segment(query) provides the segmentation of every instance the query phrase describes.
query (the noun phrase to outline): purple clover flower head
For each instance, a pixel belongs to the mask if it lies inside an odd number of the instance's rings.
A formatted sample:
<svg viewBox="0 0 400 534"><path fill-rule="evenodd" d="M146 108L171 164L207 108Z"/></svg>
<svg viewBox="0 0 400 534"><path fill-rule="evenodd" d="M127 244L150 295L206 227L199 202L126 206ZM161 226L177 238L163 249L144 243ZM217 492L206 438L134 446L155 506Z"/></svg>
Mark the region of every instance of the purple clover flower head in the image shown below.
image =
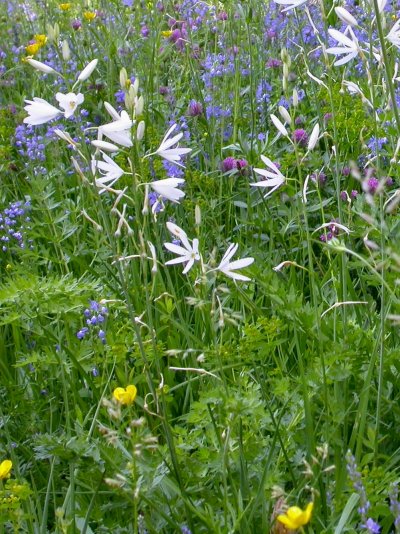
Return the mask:
<svg viewBox="0 0 400 534"><path fill-rule="evenodd" d="M199 116L203 114L203 107L201 103L197 101L193 100L191 100L188 107L187 114L192 117L194 117Z"/></svg>
<svg viewBox="0 0 400 534"><path fill-rule="evenodd" d="M278 68L282 65L282 61L279 59L270 58L266 63L266 67L269 68Z"/></svg>
<svg viewBox="0 0 400 534"><path fill-rule="evenodd" d="M332 113L326 113L323 118L324 118L324 121L327 122L332 119L333 116Z"/></svg>
<svg viewBox="0 0 400 534"><path fill-rule="evenodd" d="M147 38L149 36L150 32L149 28L145 25L143 25L140 30L140 33L142 37Z"/></svg>
<svg viewBox="0 0 400 534"><path fill-rule="evenodd" d="M236 160L236 167L239 172L243 173L248 165L248 164L247 160L243 159L238 159L240 160Z"/></svg>
<svg viewBox="0 0 400 534"><path fill-rule="evenodd" d="M348 193L345 191L341 191L340 196L340 197L343 202L347 202L347 201L349 197L348 198Z"/></svg>
<svg viewBox="0 0 400 534"><path fill-rule="evenodd" d="M298 145L302 147L306 146L308 142L308 136L307 132L303 129L297 129L293 132L292 139L297 145Z"/></svg>
<svg viewBox="0 0 400 534"><path fill-rule="evenodd" d="M354 190L352 190L350 195L352 199L355 199L358 195L358 191Z"/></svg>
<svg viewBox="0 0 400 534"><path fill-rule="evenodd" d="M375 194L379 186L379 181L377 178L373 177L367 179L365 184L363 184L363 185L368 193L373 194L371 195Z"/></svg>
<svg viewBox="0 0 400 534"><path fill-rule="evenodd" d="M72 28L76 31L78 30L82 27L82 23L79 19L75 19L75 20L71 22L73 23L71 24Z"/></svg>
<svg viewBox="0 0 400 534"><path fill-rule="evenodd" d="M351 171L350 167L346 166L344 167L343 167L342 171L342 175L345 176L349 176Z"/></svg>
<svg viewBox="0 0 400 534"><path fill-rule="evenodd" d="M221 169L223 173L228 172L236 168L235 162L236 162L235 158L231 157L226 157L221 163Z"/></svg>
<svg viewBox="0 0 400 534"><path fill-rule="evenodd" d="M366 529L368 533L373 534L379 534L381 529L380 528L379 524L372 519L373 518L368 518L364 524L360 525L362 528Z"/></svg>

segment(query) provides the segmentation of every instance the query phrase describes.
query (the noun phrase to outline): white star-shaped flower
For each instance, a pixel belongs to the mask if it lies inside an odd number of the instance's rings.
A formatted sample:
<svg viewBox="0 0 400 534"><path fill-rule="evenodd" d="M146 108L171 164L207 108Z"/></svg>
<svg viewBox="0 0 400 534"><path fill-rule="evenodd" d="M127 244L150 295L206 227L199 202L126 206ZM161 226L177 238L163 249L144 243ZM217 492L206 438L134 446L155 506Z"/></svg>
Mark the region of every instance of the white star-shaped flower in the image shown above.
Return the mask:
<svg viewBox="0 0 400 534"><path fill-rule="evenodd" d="M393 44L398 48L400 48L400 18L394 25L388 34L386 38L387 40Z"/></svg>
<svg viewBox="0 0 400 534"><path fill-rule="evenodd" d="M170 127L163 139L159 148L154 152L168 161L177 165L183 166L180 162L181 160L181 156L190 152L191 152L191 148L179 148L181 147L170 148L177 144L184 134L181 132L170 138L171 133L174 131L177 125L175 124Z"/></svg>
<svg viewBox="0 0 400 534"><path fill-rule="evenodd" d="M100 173L101 177L95 179L95 183L97 187L101 188L99 192L101 194L106 190L102 186L112 187L117 180L125 173L109 156L102 152L103 161L101 160L92 159L92 170L93 174Z"/></svg>
<svg viewBox="0 0 400 534"><path fill-rule="evenodd" d="M30 125L38 125L46 123L55 118L62 113L59 109L53 106L46 101L38 97L34 97L33 101L29 100L24 100L28 104L23 108L28 112L29 116L24 118L23 122Z"/></svg>
<svg viewBox="0 0 400 534"><path fill-rule="evenodd" d="M354 33L351 27L347 26L346 30L343 33L333 28L328 29L328 33L342 46L331 47L326 50L327 53L332 54L336 56L344 56L336 61L335 60L334 66L339 66L343 65L347 63L357 56L360 50L357 38ZM346 34L350 34L349 38Z"/></svg>
<svg viewBox="0 0 400 534"><path fill-rule="evenodd" d="M191 269L194 264L194 262L200 260L200 256L198 248L199 246L199 242L197 238L193 239L192 246L190 243L186 233L174 223L169 222L166 224L169 231L180 240L183 246L172 243L164 243L165 248L171 252L178 255L178 257L166 262L165 265L170 265L188 262L187 263L182 273L185 274Z"/></svg>
<svg viewBox="0 0 400 534"><path fill-rule="evenodd" d="M254 168L254 171L258 174L262 176L267 179L257 182L251 183L250 186L257 187L272 188L267 194L266 192L265 198L271 194L279 187L285 182L285 178L278 168L270 159L263 155L261 155L261 158L265 164L270 170L258 168Z"/></svg>
<svg viewBox="0 0 400 534"><path fill-rule="evenodd" d="M151 182L150 185L153 190L158 194L163 197L175 203L179 203L179 200L185 196L184 192L178 188L178 185L185 183L185 179L172 177L165 179Z"/></svg>
<svg viewBox="0 0 400 534"><path fill-rule="evenodd" d="M110 114L114 121L99 127L99 139L100 141L103 134L116 144L129 148L133 146L131 135L131 129L133 125L133 122L126 111L122 110L120 115L111 105L106 102L105 107Z"/></svg>
<svg viewBox="0 0 400 534"><path fill-rule="evenodd" d="M79 105L83 103L85 97L80 93L76 94L72 92L65 94L58 92L56 95L56 99L59 103L60 107L64 110L64 115L66 119L72 116Z"/></svg>
<svg viewBox="0 0 400 534"><path fill-rule="evenodd" d="M230 259L234 256L238 248L238 244L234 244L232 243L227 250L222 259L217 269L218 270L230 278L237 280L246 281L250 281L251 279L241 274L234 272L236 270L241 269L250 265L254 262L254 258L250 257L237 260L230 263Z"/></svg>

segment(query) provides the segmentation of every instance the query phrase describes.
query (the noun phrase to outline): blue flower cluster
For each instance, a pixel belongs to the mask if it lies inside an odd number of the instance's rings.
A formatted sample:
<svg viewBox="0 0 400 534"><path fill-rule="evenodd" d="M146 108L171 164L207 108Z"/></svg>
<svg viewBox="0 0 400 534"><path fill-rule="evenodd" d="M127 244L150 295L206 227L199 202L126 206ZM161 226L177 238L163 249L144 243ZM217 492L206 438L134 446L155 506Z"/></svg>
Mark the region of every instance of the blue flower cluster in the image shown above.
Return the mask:
<svg viewBox="0 0 400 534"><path fill-rule="evenodd" d="M104 329L103 330L106 317L108 315L108 311L106 307L95 301L90 301L90 306L84 310L83 314L86 319L87 326L78 331L76 335L78 339L83 339L87 334L91 333L95 333L104 345L106 342L106 335Z"/></svg>
<svg viewBox="0 0 400 534"><path fill-rule="evenodd" d="M26 239L26 231L29 226L30 219L27 214L30 208L30 204L29 201L26 202L19 201L12 203L0 213L0 236L1 250L5 252L11 249L15 246L20 249L24 249L28 246L32 249L32 240Z"/></svg>

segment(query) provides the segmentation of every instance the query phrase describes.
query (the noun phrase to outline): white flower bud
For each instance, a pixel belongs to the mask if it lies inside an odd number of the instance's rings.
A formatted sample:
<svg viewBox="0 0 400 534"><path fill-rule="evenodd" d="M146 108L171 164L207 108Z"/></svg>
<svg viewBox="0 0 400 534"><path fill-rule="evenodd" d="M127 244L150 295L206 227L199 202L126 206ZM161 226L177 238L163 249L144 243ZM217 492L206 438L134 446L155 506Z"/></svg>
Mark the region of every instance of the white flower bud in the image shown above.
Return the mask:
<svg viewBox="0 0 400 534"><path fill-rule="evenodd" d="M140 121L137 127L136 138L139 142L140 141L143 139L145 131L145 123L144 121Z"/></svg>
<svg viewBox="0 0 400 534"><path fill-rule="evenodd" d="M320 129L319 126L318 122L314 127L310 137L309 139L308 148L309 152L310 151L314 149L318 141Z"/></svg>
<svg viewBox="0 0 400 534"><path fill-rule="evenodd" d="M279 106L279 112L281 116L286 123L291 124L292 121L290 115L287 110L284 106Z"/></svg>
<svg viewBox="0 0 400 534"><path fill-rule="evenodd" d="M62 43L62 54L64 61L68 61L70 59L71 55L71 53L69 45L67 40L64 40Z"/></svg>
<svg viewBox="0 0 400 534"><path fill-rule="evenodd" d="M33 67L38 70L47 74L55 74L59 75L60 74L51 67L43 63L33 59L27 59L26 61Z"/></svg>
<svg viewBox="0 0 400 534"><path fill-rule="evenodd" d="M124 68L123 67L120 71L119 78L121 89L125 90L127 87L127 82L128 78L126 69Z"/></svg>
<svg viewBox="0 0 400 534"><path fill-rule="evenodd" d="M77 79L78 81L82 82L88 79L95 69L97 65L98 61L98 59L94 59L86 66L80 74Z"/></svg>
<svg viewBox="0 0 400 534"><path fill-rule="evenodd" d="M357 26L358 24L357 20L344 8L340 6L339 7L335 7L335 10L336 14L341 21L350 26Z"/></svg>
<svg viewBox="0 0 400 534"><path fill-rule="evenodd" d="M144 100L143 96L140 96L140 97L136 99L135 106L135 116L139 116L142 115L144 106Z"/></svg>

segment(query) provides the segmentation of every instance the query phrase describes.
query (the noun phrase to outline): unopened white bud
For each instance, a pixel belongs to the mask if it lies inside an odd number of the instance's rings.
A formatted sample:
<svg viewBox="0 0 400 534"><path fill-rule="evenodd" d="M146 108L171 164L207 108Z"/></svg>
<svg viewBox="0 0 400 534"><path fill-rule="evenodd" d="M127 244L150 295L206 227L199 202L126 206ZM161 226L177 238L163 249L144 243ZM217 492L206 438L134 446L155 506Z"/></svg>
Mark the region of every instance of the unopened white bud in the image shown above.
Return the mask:
<svg viewBox="0 0 400 534"><path fill-rule="evenodd" d="M293 98L292 96L293 106L296 107L297 107L299 103L298 93L295 87L293 90Z"/></svg>
<svg viewBox="0 0 400 534"><path fill-rule="evenodd" d="M137 127L136 138L139 142L140 141L143 139L145 131L145 123L142 119L142 121L140 121Z"/></svg>
<svg viewBox="0 0 400 534"><path fill-rule="evenodd" d="M357 26L358 24L357 20L344 8L340 6L339 7L335 7L335 10L336 14L341 21L350 26Z"/></svg>
<svg viewBox="0 0 400 534"><path fill-rule="evenodd" d="M144 107L144 100L143 96L141 96L136 100L135 105L135 116L139 116L142 115Z"/></svg>
<svg viewBox="0 0 400 534"><path fill-rule="evenodd" d="M197 204L196 203L195 210L195 224L196 226L200 226L201 224L201 209L199 205Z"/></svg>
<svg viewBox="0 0 400 534"><path fill-rule="evenodd" d="M80 74L77 79L78 81L82 82L88 79L95 69L97 65L98 61L98 59L94 59L84 68Z"/></svg>
<svg viewBox="0 0 400 534"><path fill-rule="evenodd" d="M286 123L291 124L292 121L289 113L285 107L283 106L279 106L279 112L281 116Z"/></svg>
<svg viewBox="0 0 400 534"><path fill-rule="evenodd" d="M71 53L69 45L67 40L64 40L62 44L62 54L64 61L68 61L70 59L71 55Z"/></svg>
<svg viewBox="0 0 400 534"><path fill-rule="evenodd" d="M126 69L124 68L123 67L120 71L119 78L121 89L125 90L127 87L127 82L128 78Z"/></svg>

